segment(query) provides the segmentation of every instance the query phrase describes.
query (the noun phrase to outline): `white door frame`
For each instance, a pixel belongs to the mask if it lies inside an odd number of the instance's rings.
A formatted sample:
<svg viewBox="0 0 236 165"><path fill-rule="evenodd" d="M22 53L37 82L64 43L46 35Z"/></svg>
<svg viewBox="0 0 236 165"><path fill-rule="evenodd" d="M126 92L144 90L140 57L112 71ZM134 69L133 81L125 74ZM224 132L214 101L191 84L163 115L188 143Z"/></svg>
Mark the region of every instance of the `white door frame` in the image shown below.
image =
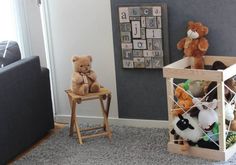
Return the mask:
<svg viewBox="0 0 236 165"><path fill-rule="evenodd" d="M51 81L50 81L52 97L53 107L54 116L56 116L56 110L58 107L57 88L55 68L54 59L54 52L52 36L50 20L50 16L49 5L47 0L41 0L40 9L42 24L43 33L44 39L45 49L46 55L47 67L49 68L50 76Z"/></svg>

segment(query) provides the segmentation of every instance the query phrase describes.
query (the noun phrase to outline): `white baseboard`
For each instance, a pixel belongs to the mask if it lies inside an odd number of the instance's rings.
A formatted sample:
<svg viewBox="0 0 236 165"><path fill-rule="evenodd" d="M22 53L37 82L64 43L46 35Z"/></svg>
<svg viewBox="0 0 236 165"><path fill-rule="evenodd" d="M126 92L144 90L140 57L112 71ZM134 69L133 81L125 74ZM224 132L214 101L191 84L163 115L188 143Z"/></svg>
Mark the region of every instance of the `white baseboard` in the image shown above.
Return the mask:
<svg viewBox="0 0 236 165"><path fill-rule="evenodd" d="M109 124L121 126L129 126L138 127L155 128L168 128L168 121L164 120L152 120L134 119L118 118L114 118L110 117L109 120ZM77 116L77 119L79 119L79 122L82 123L87 123L96 124L104 122L102 117L84 116ZM61 123L70 123L70 115L56 115L55 117L55 121Z"/></svg>

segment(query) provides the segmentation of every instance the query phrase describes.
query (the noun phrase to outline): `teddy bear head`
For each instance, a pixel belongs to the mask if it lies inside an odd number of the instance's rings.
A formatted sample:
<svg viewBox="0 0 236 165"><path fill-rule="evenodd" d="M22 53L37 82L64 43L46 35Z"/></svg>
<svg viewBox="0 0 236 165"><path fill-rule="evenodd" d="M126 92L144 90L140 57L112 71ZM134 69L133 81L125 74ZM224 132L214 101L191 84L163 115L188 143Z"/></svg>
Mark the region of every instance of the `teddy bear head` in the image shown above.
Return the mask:
<svg viewBox="0 0 236 165"><path fill-rule="evenodd" d="M187 36L190 38L195 39L200 38L208 34L208 27L204 26L201 22L197 22L189 21L188 24Z"/></svg>
<svg viewBox="0 0 236 165"><path fill-rule="evenodd" d="M91 70L91 66L92 58L91 56L73 56L72 59L74 70L76 72L83 73L87 73Z"/></svg>

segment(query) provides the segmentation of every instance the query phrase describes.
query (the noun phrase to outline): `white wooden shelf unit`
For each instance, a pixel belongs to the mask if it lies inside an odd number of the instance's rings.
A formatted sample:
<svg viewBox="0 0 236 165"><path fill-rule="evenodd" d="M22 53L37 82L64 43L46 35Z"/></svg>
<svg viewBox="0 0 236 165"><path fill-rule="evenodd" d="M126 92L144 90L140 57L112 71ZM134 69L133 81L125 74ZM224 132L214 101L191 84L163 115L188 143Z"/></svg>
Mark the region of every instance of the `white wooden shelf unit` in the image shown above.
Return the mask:
<svg viewBox="0 0 236 165"><path fill-rule="evenodd" d="M216 56L212 56L206 55L204 58L205 65L212 65L216 61L220 61L224 63L228 67L224 70L220 70L216 71L211 70L191 69L186 69L190 66L191 58L187 57L168 65L163 68L163 75L166 79L167 94L168 112L169 130L173 130L172 124L173 116L172 118L171 110L174 104L173 100L174 98L174 90L173 79L183 79L196 80L217 81L217 93L218 104L217 106L220 111L218 111L219 127L219 150L208 149L204 148L196 147L192 147L187 151L181 151L179 144L174 144L174 137L170 132L169 134L168 151L174 153L199 157L208 159L219 160L228 160L236 151L236 144L227 149L226 148L226 137L225 133L226 128L225 123L225 115L224 102L225 104L224 95L224 81L230 78L236 74L236 57Z"/></svg>

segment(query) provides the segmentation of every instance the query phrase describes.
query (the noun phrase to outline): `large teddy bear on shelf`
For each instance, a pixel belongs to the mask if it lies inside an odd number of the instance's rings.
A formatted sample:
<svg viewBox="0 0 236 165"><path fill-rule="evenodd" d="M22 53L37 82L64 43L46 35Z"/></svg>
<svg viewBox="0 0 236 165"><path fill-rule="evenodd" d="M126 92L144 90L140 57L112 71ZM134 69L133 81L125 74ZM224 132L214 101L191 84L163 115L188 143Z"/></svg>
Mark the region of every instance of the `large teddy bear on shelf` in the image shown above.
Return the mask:
<svg viewBox="0 0 236 165"><path fill-rule="evenodd" d="M72 81L71 88L72 92L78 95L85 95L91 92L92 93L97 92L100 90L100 86L96 80L97 80L97 78L96 74L91 68L92 57L90 56L73 56L72 59L74 70L72 76Z"/></svg>
<svg viewBox="0 0 236 165"><path fill-rule="evenodd" d="M206 36L208 33L208 27L204 26L201 22L197 22L189 21L188 24L187 33L187 37L182 38L177 44L177 48L184 51L184 56L187 57L193 57L193 61L191 65L191 68L194 69L204 69L204 61L203 57L208 49L209 46L208 41L204 36Z"/></svg>

